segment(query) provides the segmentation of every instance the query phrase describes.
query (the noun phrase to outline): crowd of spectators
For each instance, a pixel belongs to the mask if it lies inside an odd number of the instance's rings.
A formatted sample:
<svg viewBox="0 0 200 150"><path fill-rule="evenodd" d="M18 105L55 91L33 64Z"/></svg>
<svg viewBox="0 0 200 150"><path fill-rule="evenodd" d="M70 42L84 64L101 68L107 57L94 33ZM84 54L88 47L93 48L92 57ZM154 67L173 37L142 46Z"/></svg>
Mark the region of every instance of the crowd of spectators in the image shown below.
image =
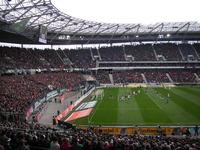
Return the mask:
<svg viewBox="0 0 200 150"><path fill-rule="evenodd" d="M195 72L200 78L200 74L199 71L195 70L195 71L188 70L184 70L178 69L180 70L162 69L149 69L145 70L138 69L136 70L129 70L119 71L115 71L109 72L112 74L114 83L146 83L144 82L151 83L168 83L172 82L179 83L196 83L197 81L197 77L195 76ZM106 71L100 70L102 71L98 71L96 75L96 78L100 83L107 84L105 83L110 84L111 82L108 71ZM169 79L171 76L172 81ZM144 76L142 78L142 73ZM145 76L146 80L146 82L144 78ZM166 75L169 74L169 77Z"/></svg>
<svg viewBox="0 0 200 150"><path fill-rule="evenodd" d="M191 44L179 44L179 45L171 43L163 43L161 44L149 44L131 45L119 46L105 47L101 47L97 49L93 48L93 49L88 48L72 50L70 49L60 50L46 49L42 50L38 49L18 48L14 47L0 47L0 67L7 69L16 69L14 68L22 69L26 69L49 68L68 68L72 67L79 68L92 68L96 66L96 61L135 61L133 62L142 61L176 61L199 60L200 48L199 44L189 45Z"/></svg>
<svg viewBox="0 0 200 150"><path fill-rule="evenodd" d="M77 86L79 86L82 81L84 80L81 74L75 73L68 73L60 72L58 73L48 73L44 74L26 75L0 76L0 108L2 111L11 112L25 112L28 107L36 100L39 98L43 97L49 92L56 89L66 88L70 90L71 90Z"/></svg>
<svg viewBox="0 0 200 150"><path fill-rule="evenodd" d="M195 50L197 55L199 56L197 56L200 60L200 44L198 43L197 43L193 45L194 49Z"/></svg>
<svg viewBox="0 0 200 150"><path fill-rule="evenodd" d="M144 76L146 77L147 82L152 83L169 83L170 82L168 76L167 78L166 72L161 70L157 71L156 70L154 71L148 71L144 72Z"/></svg>
<svg viewBox="0 0 200 150"><path fill-rule="evenodd" d="M132 55L134 57L134 61L156 61L156 57L153 51L152 46L151 44L143 44L139 45L135 45L137 46L130 45L126 45L125 47L125 51L126 55Z"/></svg>
<svg viewBox="0 0 200 150"><path fill-rule="evenodd" d="M23 48L9 47L0 47L0 67L3 68L9 69L12 68L36 68L40 66L40 64L39 60L34 57L29 53L30 51Z"/></svg>
<svg viewBox="0 0 200 150"><path fill-rule="evenodd" d="M103 47L99 49L99 50L101 57L102 61L125 61L125 54L123 50L123 47L121 46L114 46L112 47Z"/></svg>
<svg viewBox="0 0 200 150"><path fill-rule="evenodd" d="M90 68L95 67L96 64L94 60L92 60L92 58L91 54L90 49L82 49L78 50L64 50L64 53L68 56L71 61L73 65L73 67L84 68Z"/></svg>
<svg viewBox="0 0 200 150"><path fill-rule="evenodd" d="M195 50L192 45L188 44L180 44L178 45L181 50L182 54L183 54L184 60L193 61L193 60L197 60L198 58L196 54Z"/></svg>
<svg viewBox="0 0 200 150"><path fill-rule="evenodd" d="M94 74L95 77L98 82L104 84L111 84L111 82L109 76L109 71L105 71L101 70L103 71L98 71L98 73Z"/></svg>
<svg viewBox="0 0 200 150"><path fill-rule="evenodd" d="M48 91L46 87L42 85L38 84L33 81L31 81L27 80L24 76L1 76L0 79L1 84L0 85L0 100L1 110L3 110L7 112L24 112L26 108L28 108L33 101L34 100L38 98L42 95L46 93Z"/></svg>
<svg viewBox="0 0 200 150"><path fill-rule="evenodd" d="M175 44L170 43L167 43L163 44L154 44L153 46L155 50L157 57L159 56L159 55L164 57L164 60L169 61L179 61L183 60L181 54L177 45Z"/></svg>
<svg viewBox="0 0 200 150"><path fill-rule="evenodd" d="M130 71L123 71L117 72L113 72L113 75L114 83L142 83L144 82L142 77L141 72L133 70L128 70Z"/></svg>
<svg viewBox="0 0 200 150"><path fill-rule="evenodd" d="M66 88L72 91L73 87L77 86L83 81L83 77L78 73L72 73L74 72L68 73L62 72L59 72L55 73L46 73L40 74L28 75L24 77L30 81L35 81L33 82L41 84L45 86L49 86L50 85L55 91L55 89Z"/></svg>
<svg viewBox="0 0 200 150"><path fill-rule="evenodd" d="M30 50L32 54L33 55L38 58L39 58L40 61L42 65L48 68L62 68L64 64L61 59L58 55L55 50L50 49L46 49L44 50Z"/></svg>
<svg viewBox="0 0 200 150"><path fill-rule="evenodd" d="M54 131L56 130L55 127L48 126L36 124L29 124L31 123L17 121L13 122L1 121L0 123L0 150L2 150L1 148L4 147L4 149L3 150L29 150L30 148L30 146L36 146L40 147L38 150L43 147L49 147L48 139L46 142L43 140L47 140L41 135L46 136L42 133L45 133L46 135L50 134ZM42 144L42 145L39 144L43 143Z"/></svg>
<svg viewBox="0 0 200 150"><path fill-rule="evenodd" d="M170 71L169 74L173 81L173 82L182 83L194 83L196 82L196 78L193 72L189 71L175 70L177 71Z"/></svg>
<svg viewBox="0 0 200 150"><path fill-rule="evenodd" d="M131 135L114 135L106 133L103 133L99 130L93 130L93 128L88 128L87 130L75 129L71 129L63 130L50 127L45 127L38 125L29 125L25 123L19 125L20 128L16 129L15 126L17 125L7 124L7 125L0 123L0 146L1 150L31 150L29 149L38 150L44 149L57 150L102 150L142 150L140 149L149 150L198 150L200 147L200 142L198 137L171 136L169 137L160 135L154 136L146 136L135 133Z"/></svg>

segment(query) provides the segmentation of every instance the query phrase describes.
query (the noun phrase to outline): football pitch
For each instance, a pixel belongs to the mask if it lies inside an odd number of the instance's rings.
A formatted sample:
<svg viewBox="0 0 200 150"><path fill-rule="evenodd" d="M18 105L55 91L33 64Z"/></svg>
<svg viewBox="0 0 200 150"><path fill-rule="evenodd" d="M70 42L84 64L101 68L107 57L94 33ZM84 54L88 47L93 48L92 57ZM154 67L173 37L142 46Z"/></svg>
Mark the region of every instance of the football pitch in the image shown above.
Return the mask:
<svg viewBox="0 0 200 150"><path fill-rule="evenodd" d="M88 125L117 126L133 126L137 125L142 126L152 126L163 125L170 126L193 125L200 124L200 87L176 87L166 88L160 87L152 88L154 87L142 88L141 87L135 88L122 88L103 88L103 98L97 98L97 104L90 115L87 117L74 120L71 123L79 125Z"/></svg>

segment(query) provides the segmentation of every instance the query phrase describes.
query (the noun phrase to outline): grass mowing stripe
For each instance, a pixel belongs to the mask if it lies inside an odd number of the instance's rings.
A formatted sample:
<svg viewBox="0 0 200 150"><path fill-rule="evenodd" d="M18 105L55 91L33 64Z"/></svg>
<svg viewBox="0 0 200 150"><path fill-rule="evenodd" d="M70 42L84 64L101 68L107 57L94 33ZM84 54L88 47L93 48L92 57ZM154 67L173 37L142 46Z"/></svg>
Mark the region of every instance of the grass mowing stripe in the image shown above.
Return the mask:
<svg viewBox="0 0 200 150"><path fill-rule="evenodd" d="M120 124L125 123L131 125L140 124L144 124L144 121L140 111L140 109L137 104L135 98L135 96L130 96L130 99L124 100L118 100L118 120L117 124ZM132 91L136 91L136 89L133 90L133 88L127 88L128 89L125 91L121 89L120 88L119 97L122 96L124 96L123 92L124 93L126 93L126 95L130 95L134 92ZM123 89L127 89L125 88L123 88Z"/></svg>
<svg viewBox="0 0 200 150"><path fill-rule="evenodd" d="M148 88L147 93L146 91L147 94L151 99L159 108L163 110L162 105L160 104L165 103L166 103L166 99L163 97L158 93L153 89L155 88Z"/></svg>
<svg viewBox="0 0 200 150"><path fill-rule="evenodd" d="M176 88L172 88L174 89L172 90L167 89L168 93L169 91L173 97L173 99L172 99L175 103L181 107L186 111L195 117L199 120L200 120L200 107L197 105L196 105L189 100L180 96L181 95L177 94L178 90L177 92Z"/></svg>
<svg viewBox="0 0 200 150"><path fill-rule="evenodd" d="M133 105L131 101L129 100L123 100L122 102L121 97L125 97L123 96L128 95L129 92L130 94L130 88L119 88L118 95L118 100L117 98L118 105L117 109L118 115L117 113L118 118L117 116L117 120L116 124L119 124L123 122L129 123L131 118L131 115L129 116L130 110L131 112L130 106L132 106ZM123 117L127 115L128 115L129 117Z"/></svg>
<svg viewBox="0 0 200 150"><path fill-rule="evenodd" d="M93 120L92 120L95 115L96 112L99 107L98 106L102 103L102 99L98 99L98 102L96 106L95 107L94 109L93 107L93 111L88 117L88 121L89 123L93 123Z"/></svg>
<svg viewBox="0 0 200 150"><path fill-rule="evenodd" d="M140 98L136 99L139 107L142 108L156 108L152 110L145 109L141 109L141 113L143 117L146 124L150 124L155 125L159 124L168 123L169 121L169 119L165 118L165 113L160 109L159 108L156 104L153 103L149 97L144 90L145 89L143 89L140 94Z"/></svg>
<svg viewBox="0 0 200 150"><path fill-rule="evenodd" d="M117 88L109 88L105 90L104 91L104 97L102 101L98 107L98 108L91 121L96 124L104 122L106 124L112 123L117 121L117 111L118 111L117 109L113 109L113 108L117 108L118 106L117 98L118 94L118 90L120 90ZM108 109L105 109L106 108Z"/></svg>
<svg viewBox="0 0 200 150"><path fill-rule="evenodd" d="M155 91L154 88L149 88L151 89L148 89L146 93L149 97L152 102L160 109L161 112L162 110L163 116L165 116L166 121L170 123L172 122L169 116L168 117L168 112L166 112L166 108L165 110L164 106L166 102L165 98L164 100L163 98L160 94Z"/></svg>
<svg viewBox="0 0 200 150"><path fill-rule="evenodd" d="M148 96L150 97L152 102L154 102L154 104L156 104L159 108L160 109L165 113L166 120L167 118L169 121L169 123L173 123L175 120L172 118L171 117L169 114L169 112L167 108L172 106L171 105L171 104L168 103L168 101L167 97L165 97L160 93L155 90L157 88L151 88L151 90L147 92Z"/></svg>
<svg viewBox="0 0 200 150"><path fill-rule="evenodd" d="M195 117L191 114L186 111L180 106L175 103L175 102L176 98L174 96L173 98L173 93L172 93L165 89L161 88L155 88L156 91L160 93L159 94L166 98L168 97L168 94L170 94L169 102L163 106L165 107L164 109L167 113L171 120L173 120L172 124L178 125L185 124L185 125L194 123L198 122L197 118ZM174 98L175 100L173 100Z"/></svg>
<svg viewBox="0 0 200 150"><path fill-rule="evenodd" d="M174 88L173 91L182 98L185 99L189 100L189 101L195 105L198 105L200 108L200 99L199 101L200 98L198 96L194 95L189 92L184 89L186 88Z"/></svg>
<svg viewBox="0 0 200 150"><path fill-rule="evenodd" d="M196 105L200 105L200 88L198 89L190 88L187 87L183 88L178 88L181 90L185 92L189 95L190 95L191 99L194 99L196 101L194 102L198 104Z"/></svg>
<svg viewBox="0 0 200 150"><path fill-rule="evenodd" d="M200 91L200 86L190 87L186 87L188 86L184 87L185 88L189 89L193 91L195 91L199 93Z"/></svg>
<svg viewBox="0 0 200 150"><path fill-rule="evenodd" d="M195 96L200 96L200 87L198 88L194 87L196 88L192 87L186 87L182 88L179 88L186 91L194 95Z"/></svg>

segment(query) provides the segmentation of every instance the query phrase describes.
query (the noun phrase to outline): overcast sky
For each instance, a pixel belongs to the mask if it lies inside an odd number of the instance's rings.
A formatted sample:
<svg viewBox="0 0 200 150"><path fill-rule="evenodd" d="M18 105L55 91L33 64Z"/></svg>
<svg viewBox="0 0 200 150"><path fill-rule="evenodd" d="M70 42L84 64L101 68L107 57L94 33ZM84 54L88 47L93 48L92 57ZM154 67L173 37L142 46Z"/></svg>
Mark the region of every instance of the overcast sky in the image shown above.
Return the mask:
<svg viewBox="0 0 200 150"><path fill-rule="evenodd" d="M54 5L59 9L69 15L83 19L94 21L112 23L138 23L149 24L159 22L173 22L192 21L196 21L200 22L200 0L51 0Z"/></svg>

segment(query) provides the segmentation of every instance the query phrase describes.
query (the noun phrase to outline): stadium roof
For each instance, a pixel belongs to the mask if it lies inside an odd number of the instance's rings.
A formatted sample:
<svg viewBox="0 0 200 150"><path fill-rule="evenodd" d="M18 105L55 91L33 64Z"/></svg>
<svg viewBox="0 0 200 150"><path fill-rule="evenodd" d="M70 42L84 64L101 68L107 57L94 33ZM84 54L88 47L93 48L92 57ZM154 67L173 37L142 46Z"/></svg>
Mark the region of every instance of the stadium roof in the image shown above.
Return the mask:
<svg viewBox="0 0 200 150"><path fill-rule="evenodd" d="M47 28L47 44L79 44L102 43L130 42L138 41L167 40L200 40L200 23L196 22L159 23L146 25L138 24L122 24L106 23L94 22L81 19L73 17L64 13L60 11L52 4L50 0L1 0L0 5L0 19L1 41L3 42L8 41L13 42L10 38L16 35L15 41L19 43L39 43L38 39L39 35L39 26L41 25ZM3 35L8 34L13 34L9 36ZM20 36L23 39L19 39Z"/></svg>

